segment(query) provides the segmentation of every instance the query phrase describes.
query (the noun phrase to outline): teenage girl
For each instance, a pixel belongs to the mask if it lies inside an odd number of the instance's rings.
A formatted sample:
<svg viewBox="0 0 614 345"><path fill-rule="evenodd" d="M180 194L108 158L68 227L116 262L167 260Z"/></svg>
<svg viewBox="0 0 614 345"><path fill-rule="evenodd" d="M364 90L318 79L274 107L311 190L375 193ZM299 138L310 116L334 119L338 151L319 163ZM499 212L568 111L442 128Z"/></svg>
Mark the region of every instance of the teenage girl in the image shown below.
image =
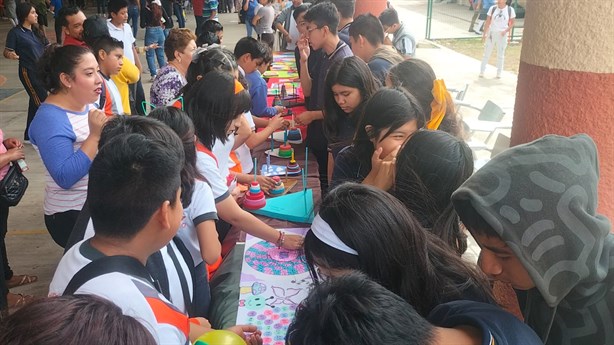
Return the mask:
<svg viewBox="0 0 614 345"><path fill-rule="evenodd" d="M386 79L386 86L391 87L402 87L408 90L418 101L425 113L426 125L425 127L429 129L438 129L449 133L461 139L463 135L461 122L458 117L451 97L442 79L437 79L433 70L427 62L419 59L408 59L392 67Z"/></svg>
<svg viewBox="0 0 614 345"><path fill-rule="evenodd" d="M213 146L217 141L224 143L240 124L243 114L251 108L251 99L249 94L238 80L230 73L216 70L206 74L189 89L185 96L185 109L194 122L197 139L197 166L199 170L208 180L212 188L218 215L224 221L240 228L250 234L288 249L297 249L302 246L303 238L297 235L286 234L265 224L254 216L240 208L234 198L230 197L228 189L229 184L225 176L221 175L218 163L222 160L226 160L230 157L216 157L212 151Z"/></svg>
<svg viewBox="0 0 614 345"><path fill-rule="evenodd" d="M343 149L336 158L333 172L331 188L343 182L350 181L373 185L386 190L392 185L392 177L394 170L394 160L402 144L418 129L424 127L424 118L422 109L414 97L402 88L385 88L377 91L366 103L363 116L357 128L352 146Z"/></svg>
<svg viewBox="0 0 614 345"><path fill-rule="evenodd" d="M460 256L466 251L467 247L466 235L462 231L459 218L451 202L451 195L473 172L474 168L472 151L463 140L442 131L423 130L414 133L397 155L395 179L391 193L399 199L416 218L424 228L443 240Z"/></svg>
<svg viewBox="0 0 614 345"><path fill-rule="evenodd" d="M450 251L447 245L424 230L403 204L386 192L370 186L348 183L331 190L323 200L319 211L305 237L305 254L308 266L316 284L322 279L342 275L351 270L359 270L408 302L423 316L427 316L431 310L439 304L462 299L489 303L493 300L489 284L482 274L470 266L454 253Z"/></svg>

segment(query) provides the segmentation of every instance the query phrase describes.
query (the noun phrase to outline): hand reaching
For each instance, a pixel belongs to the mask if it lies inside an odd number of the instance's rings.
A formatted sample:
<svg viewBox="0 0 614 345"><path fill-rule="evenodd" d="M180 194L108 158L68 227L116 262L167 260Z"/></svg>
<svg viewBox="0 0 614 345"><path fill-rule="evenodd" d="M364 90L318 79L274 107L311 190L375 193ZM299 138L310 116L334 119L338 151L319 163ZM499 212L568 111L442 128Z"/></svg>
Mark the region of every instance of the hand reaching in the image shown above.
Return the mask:
<svg viewBox="0 0 614 345"><path fill-rule="evenodd" d="M310 55L310 48L308 39L306 36L302 36L297 43L297 46L299 50L300 56L301 61L306 62L308 59Z"/></svg>
<svg viewBox="0 0 614 345"><path fill-rule="evenodd" d="M283 248L291 250L298 250L302 248L303 246L304 237L297 235L293 234L285 233L284 238Z"/></svg>
<svg viewBox="0 0 614 345"><path fill-rule="evenodd" d="M102 128L108 119L106 115L102 110L98 109L91 109L88 114L88 122L90 131L90 135L93 135L99 137L101 133Z"/></svg>

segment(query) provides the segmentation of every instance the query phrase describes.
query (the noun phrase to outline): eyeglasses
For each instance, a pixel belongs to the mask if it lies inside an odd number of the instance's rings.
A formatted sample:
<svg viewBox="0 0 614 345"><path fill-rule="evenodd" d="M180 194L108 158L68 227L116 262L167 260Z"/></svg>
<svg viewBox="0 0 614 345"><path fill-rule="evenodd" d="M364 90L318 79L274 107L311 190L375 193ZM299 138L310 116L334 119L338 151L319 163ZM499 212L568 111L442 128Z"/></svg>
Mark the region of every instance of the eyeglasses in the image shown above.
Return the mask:
<svg viewBox="0 0 614 345"><path fill-rule="evenodd" d="M311 32L317 29L321 29L325 26L320 26L322 27L315 27L310 29L306 29L306 33L309 37L311 34Z"/></svg>

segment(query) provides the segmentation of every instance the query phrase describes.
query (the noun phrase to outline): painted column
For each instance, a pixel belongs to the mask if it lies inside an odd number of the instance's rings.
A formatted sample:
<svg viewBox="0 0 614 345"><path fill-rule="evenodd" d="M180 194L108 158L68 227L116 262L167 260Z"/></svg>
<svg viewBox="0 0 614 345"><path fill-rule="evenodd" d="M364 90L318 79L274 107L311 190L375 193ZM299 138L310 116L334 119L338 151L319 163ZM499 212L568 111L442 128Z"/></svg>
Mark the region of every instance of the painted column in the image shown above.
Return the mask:
<svg viewBox="0 0 614 345"><path fill-rule="evenodd" d="M356 0L355 5L355 16L371 12L374 16L378 16L387 6L387 0Z"/></svg>
<svg viewBox="0 0 614 345"><path fill-rule="evenodd" d="M572 135L578 133L586 133L594 139L598 147L600 164L599 211L614 222L614 25L612 19L614 15L614 1L591 1L548 0L544 1L527 1L527 15L525 19L514 115L511 144L515 145L528 142L547 134Z"/></svg>

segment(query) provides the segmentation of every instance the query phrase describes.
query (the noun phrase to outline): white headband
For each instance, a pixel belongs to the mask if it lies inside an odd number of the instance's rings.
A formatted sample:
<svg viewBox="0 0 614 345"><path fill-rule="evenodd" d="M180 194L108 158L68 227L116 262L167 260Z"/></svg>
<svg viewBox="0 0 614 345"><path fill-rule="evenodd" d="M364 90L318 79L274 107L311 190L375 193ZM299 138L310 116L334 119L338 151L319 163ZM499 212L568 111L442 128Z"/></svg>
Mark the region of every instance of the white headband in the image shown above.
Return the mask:
<svg viewBox="0 0 614 345"><path fill-rule="evenodd" d="M316 237L321 241L330 246L334 248L353 255L358 255L357 251L351 248L341 241L341 240L334 232L327 222L321 218L319 214L315 216L313 221L311 225L311 230Z"/></svg>

